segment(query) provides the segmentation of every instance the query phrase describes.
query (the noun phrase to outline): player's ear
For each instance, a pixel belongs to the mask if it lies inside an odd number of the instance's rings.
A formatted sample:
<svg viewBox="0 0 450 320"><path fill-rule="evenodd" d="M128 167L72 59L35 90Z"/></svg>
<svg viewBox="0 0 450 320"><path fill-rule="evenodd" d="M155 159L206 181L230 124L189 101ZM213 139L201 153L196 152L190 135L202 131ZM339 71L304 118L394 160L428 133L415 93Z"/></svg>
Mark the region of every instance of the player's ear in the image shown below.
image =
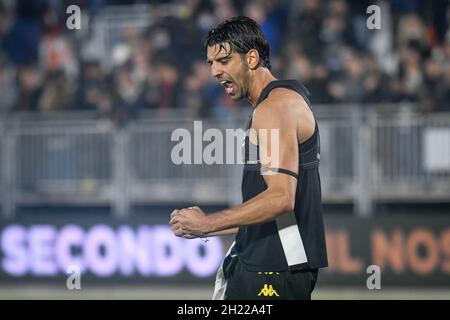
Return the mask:
<svg viewBox="0 0 450 320"><path fill-rule="evenodd" d="M246 55L247 63L250 69L254 70L255 69L258 67L260 60L259 54L257 50L255 49L250 49L247 53Z"/></svg>

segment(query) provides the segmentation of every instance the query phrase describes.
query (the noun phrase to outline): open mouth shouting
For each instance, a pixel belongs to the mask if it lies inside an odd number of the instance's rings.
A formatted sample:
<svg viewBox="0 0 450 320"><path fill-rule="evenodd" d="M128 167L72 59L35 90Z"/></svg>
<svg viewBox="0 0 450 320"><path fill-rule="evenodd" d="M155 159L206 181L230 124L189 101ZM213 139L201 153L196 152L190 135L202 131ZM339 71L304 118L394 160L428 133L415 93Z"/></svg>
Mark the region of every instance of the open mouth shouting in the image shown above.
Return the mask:
<svg viewBox="0 0 450 320"><path fill-rule="evenodd" d="M236 86L232 81L228 80L219 80L220 84L224 87L226 92L228 95L232 95L236 90Z"/></svg>

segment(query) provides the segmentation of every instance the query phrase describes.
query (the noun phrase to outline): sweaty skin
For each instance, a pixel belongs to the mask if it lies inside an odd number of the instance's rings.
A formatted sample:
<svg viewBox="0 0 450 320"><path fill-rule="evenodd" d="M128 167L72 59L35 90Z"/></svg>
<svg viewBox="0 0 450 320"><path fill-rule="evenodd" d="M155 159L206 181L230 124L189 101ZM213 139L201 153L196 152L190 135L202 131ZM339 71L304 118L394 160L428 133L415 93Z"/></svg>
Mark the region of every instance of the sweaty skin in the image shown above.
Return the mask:
<svg viewBox="0 0 450 320"><path fill-rule="evenodd" d="M259 145L261 162L263 167L271 168L283 168L298 174L299 153L298 146L314 134L315 122L312 112L302 97L291 90L276 87L269 95L253 112L252 130L250 130L250 142ZM175 235L189 239L200 237L233 234L237 233L240 226L262 223L272 220L284 213L294 210L297 181L294 177L284 174L266 174L262 175L267 185L267 189L253 198L236 207L208 214L197 206L173 211L170 217L170 225ZM276 80L269 70L261 66L258 51L253 49L245 54L239 54L232 51L227 42L223 47L216 45L207 48L207 60L211 67L211 73L224 87L226 93L234 100L245 98L255 107L262 90L272 81ZM271 155L272 148L270 134L273 129L278 130L279 138L279 161L276 166L271 166L270 159L264 155ZM266 129L268 134L259 134L261 129Z"/></svg>

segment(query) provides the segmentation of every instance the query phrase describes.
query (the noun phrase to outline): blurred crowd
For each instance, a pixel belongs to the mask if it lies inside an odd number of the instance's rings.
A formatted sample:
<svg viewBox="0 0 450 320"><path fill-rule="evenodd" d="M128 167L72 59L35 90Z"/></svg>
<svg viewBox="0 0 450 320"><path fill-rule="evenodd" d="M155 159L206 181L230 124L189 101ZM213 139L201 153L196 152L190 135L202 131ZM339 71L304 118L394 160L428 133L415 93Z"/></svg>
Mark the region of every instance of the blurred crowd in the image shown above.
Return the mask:
<svg viewBox="0 0 450 320"><path fill-rule="evenodd" d="M297 79L311 90L313 103L332 106L338 104L355 104L363 107L375 104L404 102L411 103L421 112L450 111L450 8L447 0L393 0L389 1L341 0L279 0L242 1L224 0L147 1L81 0L0 0L0 116L19 111L45 112L67 110L90 110L121 123L138 116L142 110L183 108L199 117L221 117L235 109L247 105L245 101L233 102L212 78L202 50L202 41L208 30L224 19L236 15L246 15L256 20L261 26L270 43L273 73L279 78ZM126 9L125 5L137 5L150 4L148 26L141 27L132 20L120 25L119 39L109 47L101 47L95 32L95 22L106 7L115 6ZM366 27L367 7L375 2L381 9L381 30L370 30ZM81 8L82 29L70 31L65 24L69 14L65 8L74 4Z"/></svg>

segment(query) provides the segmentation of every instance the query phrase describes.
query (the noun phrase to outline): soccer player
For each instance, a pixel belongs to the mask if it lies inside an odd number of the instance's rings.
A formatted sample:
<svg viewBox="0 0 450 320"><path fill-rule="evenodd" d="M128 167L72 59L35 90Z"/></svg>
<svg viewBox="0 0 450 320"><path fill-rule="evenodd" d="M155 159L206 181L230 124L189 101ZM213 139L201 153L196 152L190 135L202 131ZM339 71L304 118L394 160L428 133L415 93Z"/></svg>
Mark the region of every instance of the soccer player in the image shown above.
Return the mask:
<svg viewBox="0 0 450 320"><path fill-rule="evenodd" d="M318 269L328 266L321 205L321 189L319 173L319 129L310 107L310 92L295 80L277 80L270 71L269 46L257 23L249 18L241 16L226 20L208 33L204 43L207 58L212 74L224 88L227 94L234 100L247 98L254 110L248 125L245 141L245 159L242 186L243 203L239 206L210 214L206 214L198 207L175 210L171 213L170 225L175 235L189 239L208 236L237 234L234 242L218 271L213 299L310 299L318 276ZM250 161L252 150L256 153L256 161ZM278 157L273 157L274 150L278 150Z"/></svg>

